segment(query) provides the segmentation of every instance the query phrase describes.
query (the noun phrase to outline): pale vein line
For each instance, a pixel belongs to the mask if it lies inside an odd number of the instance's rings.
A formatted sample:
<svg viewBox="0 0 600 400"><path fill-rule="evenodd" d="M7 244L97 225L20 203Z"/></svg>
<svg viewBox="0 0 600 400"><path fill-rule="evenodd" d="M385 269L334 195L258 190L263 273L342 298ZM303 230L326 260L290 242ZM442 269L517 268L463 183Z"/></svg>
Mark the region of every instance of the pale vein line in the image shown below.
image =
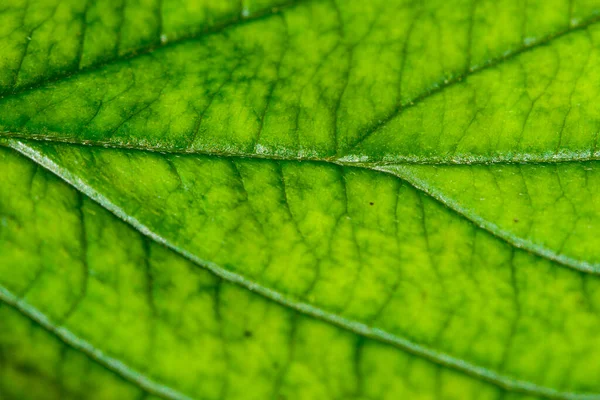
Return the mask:
<svg viewBox="0 0 600 400"><path fill-rule="evenodd" d="M345 167L365 169L388 174L409 184L416 189L423 192L475 225L491 234L495 237L515 247L519 248L568 268L595 275L600 275L600 265L563 255L558 254L554 251L536 243L516 236L461 206L459 202L448 197L441 191L435 189L424 180L420 180L411 175L400 174L388 167L393 166L411 165L408 163L396 163L392 164L366 163L351 161L344 161L337 159L313 159L259 155L255 154L219 153L213 152L205 154L201 153L179 153L159 150L163 154L179 154L226 157L231 158L247 158L277 161L305 161L337 165ZM107 148L155 152L155 150L131 147L117 147L106 145ZM89 146L89 143L77 143L48 140L52 143L65 143L70 146ZM24 146L29 146L21 141L9 139L9 143L19 143ZM513 164L510 162L499 162L494 165ZM599 161L594 159L576 161ZM564 163L575 162L571 160L565 160ZM547 162L554 165L558 162ZM25 141L32 141L26 137ZM441 164L445 165L458 165L456 164ZM543 164L541 161L535 164ZM98 146L95 143L92 147Z"/></svg>
<svg viewBox="0 0 600 400"><path fill-rule="evenodd" d="M310 304L298 301L274 290L256 283L236 273L229 271L210 261L204 260L170 242L127 213L76 175L61 167L42 153L20 142L11 141L11 147L50 171L78 190L84 193L89 197L148 237L178 253L198 265L204 267L219 277L247 289L284 306L298 311L304 314L362 336L384 343L388 344L437 364L460 371L468 375L483 380L506 390L541 396L551 399L586 400L600 400L600 394L569 392L564 392L507 376L438 351L433 350L404 338L396 336L384 330L366 325L323 310Z"/></svg>
<svg viewBox="0 0 600 400"><path fill-rule="evenodd" d="M147 393L164 399L175 400L192 400L192 398L177 391L169 387L154 381L117 359L106 354L101 350L97 348L87 341L79 337L64 327L55 325L47 316L37 309L24 301L18 298L4 287L0 286L0 301L16 310L40 326L45 330L55 336L69 347L84 354L97 363L129 382L135 385Z"/></svg>
<svg viewBox="0 0 600 400"><path fill-rule="evenodd" d="M600 161L600 150L594 151L571 151L559 154L552 153L538 154L521 153L517 156L508 157L498 156L473 156L443 157L398 156L395 160L375 161L360 161L356 157L316 156L305 156L299 152L291 151L287 154L281 155L262 153L250 153L242 150L238 151L231 149L224 150L212 149L184 149L162 145L156 146L132 143L125 140L121 141L115 140L110 141L79 139L67 136L63 136L58 132L48 131L44 134L39 134L26 131L22 132L0 131L0 139L14 139L37 142L45 142L78 146L96 147L138 151L155 153L244 158L283 161L307 161L335 163L339 165L350 166L374 169L378 167L403 164L412 165L454 166L466 165L470 166L481 165L536 164L552 164L578 162Z"/></svg>
<svg viewBox="0 0 600 400"><path fill-rule="evenodd" d="M428 184L427 180L419 178L410 173L401 173L397 171L383 167L374 167L373 170L388 174L405 181L418 190L428 195L459 215L466 219L478 227L488 232L497 238L517 248L525 250L538 256L569 268L583 272L596 275L600 275L600 266L594 263L590 263L584 260L573 258L563 254L559 254L544 246L537 244L530 240L524 239L501 228L499 226L461 206L460 202L446 196L443 191L435 188L435 186Z"/></svg>

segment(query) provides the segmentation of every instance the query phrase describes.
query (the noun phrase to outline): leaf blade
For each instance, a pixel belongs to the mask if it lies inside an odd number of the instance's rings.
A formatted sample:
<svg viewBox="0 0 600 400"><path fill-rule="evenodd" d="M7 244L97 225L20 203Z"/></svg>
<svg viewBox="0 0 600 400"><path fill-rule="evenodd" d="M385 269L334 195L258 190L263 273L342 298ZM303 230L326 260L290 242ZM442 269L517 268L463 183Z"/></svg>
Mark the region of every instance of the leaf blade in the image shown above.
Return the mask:
<svg viewBox="0 0 600 400"><path fill-rule="evenodd" d="M298 391L298 381L303 395L326 395L327 389L311 371L318 371L339 384L335 390L347 395L381 396L380 388L389 386L386 396L408 395L425 396L434 391L445 394L459 389L463 396L495 396L499 389L449 370L440 370L430 363L369 339L359 339L354 335L312 318L302 316L252 293L223 281L161 246L150 243L151 256L147 260L155 274L153 294L158 312L153 318L172 351L155 353L153 362L148 364L139 353L151 341L152 331L136 326L152 314L145 289L135 291L136 286L144 287L143 237L90 200L84 200L83 207L90 238L94 238L89 268L96 271L90 278L87 296L67 320L63 317L70 307L66 306L59 311L44 292L44 285L34 285L21 297L2 290L1 299L31 318L63 341L84 352L95 361L126 377L132 366L138 370L132 380L140 387L163 398L182 398L169 389L164 389L164 383L199 396L217 397L226 393L233 398L264 398L272 388L276 393L292 394ZM79 195L70 187L43 170L36 172L36 185L46 188L40 198L39 207L53 213L62 220L72 222L74 232L79 222L78 211L70 207ZM43 218L33 217L17 207L4 204L2 213L12 213L14 222L7 229L24 229L30 240L40 238L57 243L66 240L45 227ZM3 164L12 167L0 185L0 190L14 190L14 185L35 169L31 162L0 148ZM221 336L237 363L246 367L236 380L228 380L227 375L232 372L219 345L210 342ZM406 368L406 362L413 364L412 373L423 376L410 385L398 384L398 374L385 371ZM12 290L18 292L31 285L27 269L13 275ZM61 280L60 264L50 261L45 264L47 278L53 283ZM26 346L22 350L5 353L9 362L18 353L23 363L29 357L35 362L37 353ZM353 360L358 349L362 349L353 367L352 362L337 375L322 369L323 362L339 371L340 362ZM285 347L288 340L298 340L294 355L289 350L264 353L263 349ZM180 315L180 307L189 303L191 317L182 324L174 323ZM130 293L122 298L121 313L115 313L116 302L126 281ZM50 295L60 295L77 302L77 296L64 286ZM436 374L450 381L435 388L428 385L428 380ZM334 346L336 351L331 359L324 360L319 350ZM183 358L189 371L172 371L173 363ZM186 354L202 355L208 343L214 351L209 356L187 359ZM126 274L129 280L109 279L111 270ZM16 187L24 203L31 202L26 189ZM354 387L354 376L361 373L364 387ZM81 323L92 314L97 322L89 327ZM146 381L148 377L161 380L158 390ZM8 349L17 349L14 336L8 335ZM266 360L257 364L247 358L249 353ZM78 387L76 382L63 382L67 391ZM298 336L288 336L296 320ZM132 330L137 333L132 342L125 333ZM69 256L78 261L80 255L74 250ZM11 253L3 251L0 256L4 262ZM36 252L27 251L25 257L36 257ZM274 358L278 365L265 369ZM239 308L244 303L254 314ZM204 378L201 386L194 385L199 377ZM91 349L87 343L101 350L103 354ZM456 388L452 386L456 378L461 384ZM119 358L111 365L114 354ZM4 347L6 338L1 336ZM116 328L118 335L111 334Z"/></svg>
<svg viewBox="0 0 600 400"><path fill-rule="evenodd" d="M135 189L136 182L132 181L127 177L132 171L138 171L134 175L137 181L143 171L151 171L153 177L162 175L157 171L165 171L168 174L173 174L166 162L165 166L160 168L155 164L163 155L153 155L148 159L149 154L139 153L141 157L148 160L153 159L154 161L146 161L136 166L136 162L129 161L126 165L119 165L123 159L117 155L115 159L108 155L108 158L103 159L102 152L110 152L114 150L99 150L99 149L89 148L90 149L64 150L63 155L59 145L58 149L51 150L47 149L41 153L41 157L54 153L54 157L50 163L58 163L53 169L56 172L64 170L61 164L73 156L73 164L78 166L75 176L67 176L67 180L88 193L90 187L95 188L101 187L97 178L106 179L106 188L114 190L114 182L122 182L123 191L140 194L147 191L152 197L136 199L134 203L140 202L145 205L141 209L139 205L123 209L118 207L110 209L131 223L132 220L132 210L137 209L143 211L138 215L132 224L146 234L149 235L200 264L204 265L226 279L235 281L276 301L280 302L303 312L323 318L335 324L340 324L345 327L358 327L358 332L373 336L381 340L390 341L404 348L405 346L413 351L428 357L428 354L437 359L447 359L443 354L449 351L449 348L442 348L441 356L435 355L438 348L440 348L440 342L435 339L427 339L428 332L437 330L431 326L434 321L420 322L420 313L408 319L408 315L397 315L395 310L407 308L401 305L404 301L409 308L417 298L406 294L418 290L415 293L422 303L423 300L418 289L419 285L413 287L413 284L401 284L402 291L391 292L390 299L396 299L391 302L385 313L386 308L379 309L377 304L382 304L385 298L380 296L381 291L385 293L393 289L395 280L391 280L375 292L368 282L377 282L377 279L368 278L370 274L376 274L374 277L383 272L377 272L376 266L382 261L369 262L367 258L361 261L366 265L359 279L364 287L352 288L352 282L344 281L319 287L311 283L311 278L306 280L305 286L298 290L299 279L304 276L300 267L304 264L289 264L295 260L293 251L287 250L286 257L273 264L268 265L271 271L282 271L292 265L299 265L295 268L295 274L285 279L283 274L274 272L273 279L269 275L261 275L263 271L251 267L264 264L263 262L250 261L246 267L241 260L243 258L252 260L249 249L261 249L260 229L240 232L230 231L229 235L234 235L225 247L226 251L219 247L219 252L228 255L219 262L219 259L213 256L198 257L198 254L211 254L206 252L209 247L210 240L214 240L215 234L211 229L208 229L204 240L203 235L199 235L197 226L206 225L207 219L204 222L194 222L180 207L178 212L168 212L170 208L168 203L162 203L159 196L159 203L153 205L153 198L162 191L155 188L149 191ZM507 309L514 309L512 302L518 298L507 298L506 290L514 291L510 288L515 277L511 275L517 272L511 272L505 268L511 265L519 271L519 282L523 279L541 282L529 289L520 289L529 294L523 297L530 299L535 298L536 288L547 279L547 271L558 268L544 261L532 261L531 256L497 242L497 240L488 237L485 234L477 233L479 239L456 239L455 245L465 246L458 254L462 254L462 261L455 261L455 255L448 252L446 245L441 245L448 238L458 235L466 235L465 238L473 234L473 226L464 222L458 224L458 229L452 217L440 225L445 218L445 211L429 200L417 196L413 201L416 201L416 207L411 202L401 201L403 214L412 213L415 217L407 218L405 215L403 220L410 221L411 218L415 218L414 225L409 224L401 230L399 243L406 242L409 235L414 236L414 232L419 232L418 226L424 223L431 226L428 229L438 230L435 235L430 237L431 242L424 242L420 246L432 246L435 242L436 250L429 247L425 254L433 254L435 258L431 260L431 270L416 275L410 282L434 282L437 287L431 285L426 290L429 297L437 300L428 300L427 314L434 315L442 310L442 315L445 314L448 321L444 321L445 318L438 318L434 324L438 324L444 335L445 324L454 319L453 304L461 304L467 314L459 318L469 322L475 328L479 323L489 327L484 329L500 329L503 332L497 339L501 351L497 353L496 363L501 361L505 351L510 351L504 347L504 340L512 335L512 323L523 324L524 327L531 324L538 325L538 329L550 329L544 325L544 328L541 327L544 323L536 317L524 318L520 323L519 313L514 315L515 319L513 322L511 316L508 321L512 321L501 327L497 318L505 313ZM458 274L467 277L471 274L481 275L480 280L474 277L468 278L474 287L481 285L485 279L495 283L482 293L481 289L473 289L474 294L477 290L483 298L476 300L476 296L467 301L461 299L462 295L455 297L448 297L450 292L446 292L445 285L465 286L465 281L462 278L451 278L452 274ZM177 163L177 159L171 160L179 171L183 184L174 183L177 179L173 178L172 186L167 185L165 195L170 191L171 196L175 196L172 191L175 185L184 191L193 190L193 198L202 198L206 196L197 191L199 188L197 183L185 180L194 177L194 179L205 180L208 176L200 174L201 169L192 170L186 172L181 160ZM543 285L551 287L565 285L569 287L579 287L579 279L585 279L589 285L594 285L598 280L593 276L581 278L578 273L565 271L561 273L553 284L547 281ZM189 235L167 234L167 239L156 232L167 232L173 226L165 216L180 214L174 221L174 225L195 227L196 234L192 242L181 242L181 239L173 239L179 237L184 238ZM428 265L423 263L423 259L411 258L393 261L396 268L401 268L401 274L409 273L411 265L421 265L422 268ZM509 375L508 379L503 378L503 373L498 373L497 364L484 366L482 376L494 376L502 385L510 385L508 382L515 379ZM554 311L564 317L569 317L567 305L561 291L545 294L548 296L548 304L554 304L556 308L562 301L565 307L564 311ZM340 312L338 306L347 304L344 295L338 299L338 303L327 303L333 299L332 293L339 293L340 296L350 290L353 297L361 300L351 304L347 310ZM238 187L235 196L246 196L253 191L247 182L242 193L238 173L231 169L234 187ZM486 307L496 303L499 313L496 318L487 319L487 316L479 314L481 304L487 304ZM561 348L568 352L572 350L560 344L561 341L543 344L537 349L545 354L551 347L553 353L561 354L558 349ZM461 369L463 365L468 365L462 359L465 353L452 353L451 349L448 363ZM217 208L208 213L224 230L229 224ZM210 173L217 182L226 183L226 179L215 174L223 165L229 165L222 160L217 162L222 165L219 167L214 165L205 171L211 171ZM286 232L285 224L281 220L275 219L276 224L271 227L268 224L263 229ZM86 157L81 155L86 151L92 151L95 156L88 158L87 168L91 168L91 171L81 184L82 174L86 169ZM521 340L528 348L531 347L531 338L527 339L527 335L536 335L537 330L521 332ZM531 315L539 315L533 309L547 306L545 302L528 302L529 312ZM231 217L236 222L231 226L244 226L246 218L242 214L234 214ZM477 256L477 269L468 269L468 261L474 251ZM420 339L409 339L408 343L403 338L407 334L414 335L420 325L422 326ZM595 325L596 318L585 309L580 316ZM375 197L382 201L387 185L374 185L380 187ZM122 200L128 197L125 192L114 192L109 198ZM302 174L308 174L307 181L323 181L323 179L310 176L310 169L315 167L307 167ZM306 201L319 196L305 194L304 207L319 207L311 205ZM92 195L106 207L106 194L99 194L101 198L96 197L98 194ZM238 259L235 255L238 252L235 247L237 243L243 243L242 251ZM311 242L314 243L328 243L326 238L318 237ZM578 339L584 346L594 341L593 336L585 340ZM369 236L363 236L362 246L369 246ZM303 190L311 190L307 183L297 183ZM190 208L195 213L207 206L193 206ZM277 215L277 211L268 208L265 211L268 215ZM265 196L265 188L256 188L256 193ZM366 200L358 200L364 204L364 208L371 209L372 207ZM188 160L195 166L199 160L194 156ZM325 274L328 270L335 271L335 264L324 268ZM569 334L574 338L581 334L577 329ZM372 175L364 178L373 185L375 181ZM256 256L264 260L269 259L259 251ZM473 371L480 370L481 365L471 364ZM290 207L275 201L273 204L276 207ZM481 351L489 357L490 349L486 347ZM374 236L375 241L385 239L385 236ZM495 296L495 301L484 300L488 296ZM520 352L514 349L511 353L514 358ZM465 306L470 304L475 306L467 312ZM240 206L229 205L226 208L240 209ZM518 382L517 387L521 388L529 385L525 383L522 385ZM425 222L423 215L435 222ZM492 273L494 279L482 278ZM407 187L409 199L413 190ZM408 241L407 246L414 246L414 241ZM428 208L420 210L424 201ZM590 357L595 357L588 348L587 353ZM320 297L319 293L327 293L327 297ZM173 203L176 206L181 202L181 198ZM350 214L354 221L358 214ZM202 247L194 246L194 243L202 243ZM270 181L261 175L261 181ZM283 237L291 239L290 232ZM306 286L315 292L306 292ZM343 259L336 262L344 264L346 261ZM141 179L142 184L147 184L147 180ZM372 304L374 306L364 307L363 304ZM324 200L329 206L332 200ZM389 248L393 255L395 247ZM86 182L87 179L92 179L93 183ZM219 202L219 198L215 198L213 201ZM512 255L515 251L517 254L516 258ZM321 282L324 278L321 270ZM497 254L490 259L490 254ZM457 330L461 325L454 325ZM463 292L471 292L463 288ZM290 193L289 182L287 191ZM557 365L558 369L565 366ZM126 157L131 160L131 154ZM455 264L458 269L452 269ZM436 253L441 250L439 257ZM375 316L381 317L379 319L374 319ZM225 167L227 170L234 167ZM541 386L536 382L533 385ZM259 175L264 169L259 170ZM411 342L416 342L416 347ZM71 170L67 168L67 174ZM239 239L235 235L241 235ZM437 275L443 271L443 275ZM504 289L502 285L508 285ZM576 298L582 294L576 294ZM208 188L213 186L209 183ZM217 241L220 236L216 235ZM343 316L348 315L350 319ZM263 203L263 206L270 203ZM360 224L360 221L353 224ZM318 246L315 251L318 253ZM222 189L218 193L223 193ZM548 350L543 349L548 346Z"/></svg>
<svg viewBox="0 0 600 400"><path fill-rule="evenodd" d="M129 151L11 142L13 146L72 183L148 235L226 277L295 309L386 339L388 333L397 346L516 390L552 397L595 397L598 387L582 364L597 365L595 299L588 287L598 284L596 277L558 268L552 260L594 273L595 242L587 233L597 225L597 209L586 196L572 200L573 193L596 187L580 180L562 191L563 196L537 219L527 230L510 223L510 212L528 210L516 199L515 174L501 184L489 178L483 188L495 201L478 204L476 192L466 194L444 180L461 169L449 167L439 176L433 167L386 164L402 162L452 163L596 159L596 52L596 5L558 1L545 12L535 16L515 2L497 6L460 2L346 4L309 2L283 10L268 10L248 24L216 25L214 34L164 47L144 44L145 31L134 32L135 48L145 48L140 56L109 58L107 65L85 61L87 25L78 38L79 47L58 62L74 62L74 67L45 77L54 81L45 85L43 64L23 58L1 59L20 62L11 93L0 100L1 135L161 151L203 153L210 155L141 154ZM68 279L83 282L73 304L65 310L68 300L54 302L67 321L86 300L90 258L84 196L76 202L81 227L68 233L79 246L78 273ZM511 244L507 246L399 180L364 169L376 169L399 175ZM563 228L581 211L584 215L560 241L552 236L553 227ZM421 46L434 32L438 34L438 52ZM484 331L486 339L472 349L465 349L466 336L474 340ZM514 247L528 247L551 261L541 260ZM550 339L538 344L534 332L545 332ZM509 35L496 20L499 14L511 28ZM83 63L93 66L64 80ZM231 396L227 376L220 392ZM40 85L28 91L24 82L37 81ZM544 371L532 360L544 357ZM141 13L157 10L150 5L139 8ZM539 191L542 203L554 197ZM501 203L508 199L513 209L503 210ZM137 265L148 265L149 252ZM65 3L72 18L74 4ZM322 390L313 380L309 389ZM78 14L88 23L88 11ZM295 339L295 327L285 334ZM66 34L66 46L75 38ZM435 380L429 375L425 389ZM360 373L352 379L360 385Z"/></svg>

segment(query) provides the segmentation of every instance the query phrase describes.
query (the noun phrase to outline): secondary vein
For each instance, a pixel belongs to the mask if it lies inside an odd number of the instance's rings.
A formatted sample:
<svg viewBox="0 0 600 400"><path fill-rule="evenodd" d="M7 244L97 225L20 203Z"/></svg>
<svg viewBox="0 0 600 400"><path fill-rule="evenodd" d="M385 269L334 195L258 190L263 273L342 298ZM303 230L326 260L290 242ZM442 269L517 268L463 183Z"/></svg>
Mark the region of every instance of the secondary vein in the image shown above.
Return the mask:
<svg viewBox="0 0 600 400"><path fill-rule="evenodd" d="M172 400L192 400L192 398L179 392L172 388L152 380L129 366L118 359L108 355L87 341L79 337L64 327L55 325L46 315L24 301L20 299L4 287L0 286L0 301L34 322L43 329L56 337L68 347L85 355L91 360L125 380L136 386L146 393L165 399Z"/></svg>
<svg viewBox="0 0 600 400"><path fill-rule="evenodd" d="M366 131L346 152L350 151L358 146L373 134L405 111L414 107L421 103L428 98L458 84L469 77L493 68L522 54L547 45L560 38L572 33L584 30L600 22L600 16L595 16L577 24L549 35L532 43L508 52L499 57L491 59L487 62L479 66L470 67L464 72L449 79L405 103L401 104L394 110Z"/></svg>
<svg viewBox="0 0 600 400"><path fill-rule="evenodd" d="M181 35L176 39L170 41L164 42L159 39L156 43L130 51L72 71L64 71L26 86L20 87L4 92L0 92L0 97L9 97L16 96L23 93L82 74L96 71L106 66L128 60L141 57L162 48L172 47L183 43L201 39L207 36L220 33L230 28L234 27L271 17L271 16L280 14L287 9L303 3L318 0L286 0L279 4L261 10L249 16L241 14L235 17L216 24L207 28L192 31Z"/></svg>

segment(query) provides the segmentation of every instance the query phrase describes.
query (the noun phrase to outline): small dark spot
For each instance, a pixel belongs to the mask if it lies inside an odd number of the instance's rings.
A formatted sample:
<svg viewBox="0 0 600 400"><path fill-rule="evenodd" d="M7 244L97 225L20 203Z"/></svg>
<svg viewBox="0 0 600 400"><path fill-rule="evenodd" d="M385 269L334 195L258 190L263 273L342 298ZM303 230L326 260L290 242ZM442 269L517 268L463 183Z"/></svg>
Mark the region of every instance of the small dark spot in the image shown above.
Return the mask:
<svg viewBox="0 0 600 400"><path fill-rule="evenodd" d="M520 222L519 221L519 219L515 218L514 221L516 223Z"/></svg>
<svg viewBox="0 0 600 400"><path fill-rule="evenodd" d="M368 203L372 206L374 205L374 202L372 202Z"/></svg>
<svg viewBox="0 0 600 400"><path fill-rule="evenodd" d="M251 331L247 330L245 332L244 330L244 335L247 339L248 338L252 337L253 333Z"/></svg>

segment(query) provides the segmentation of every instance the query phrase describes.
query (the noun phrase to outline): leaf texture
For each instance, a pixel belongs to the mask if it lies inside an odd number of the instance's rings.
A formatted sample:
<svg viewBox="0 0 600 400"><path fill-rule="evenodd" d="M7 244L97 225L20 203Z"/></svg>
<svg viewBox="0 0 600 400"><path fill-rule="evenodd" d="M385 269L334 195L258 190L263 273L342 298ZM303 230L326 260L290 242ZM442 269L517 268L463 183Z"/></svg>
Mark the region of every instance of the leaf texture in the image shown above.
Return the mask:
<svg viewBox="0 0 600 400"><path fill-rule="evenodd" d="M400 398L596 398L600 397L599 294L597 230L600 226L598 158L598 2L391 1L216 2L44 1L29 4L11 0L0 8L0 134L3 138L0 208L0 300L4 301L0 345L0 392L11 398L138 398ZM47 382L42 393L31 392L30 381Z"/></svg>

